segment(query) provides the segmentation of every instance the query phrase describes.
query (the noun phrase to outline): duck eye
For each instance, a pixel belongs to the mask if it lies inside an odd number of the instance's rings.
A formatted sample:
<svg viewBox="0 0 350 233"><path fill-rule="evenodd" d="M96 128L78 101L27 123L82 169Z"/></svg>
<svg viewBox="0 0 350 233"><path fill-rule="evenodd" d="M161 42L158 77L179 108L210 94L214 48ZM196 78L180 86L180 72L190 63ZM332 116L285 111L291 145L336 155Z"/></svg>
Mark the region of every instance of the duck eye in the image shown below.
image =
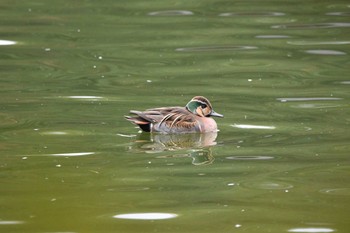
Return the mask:
<svg viewBox="0 0 350 233"><path fill-rule="evenodd" d="M203 109L207 108L207 105L205 104L201 104L201 108Z"/></svg>

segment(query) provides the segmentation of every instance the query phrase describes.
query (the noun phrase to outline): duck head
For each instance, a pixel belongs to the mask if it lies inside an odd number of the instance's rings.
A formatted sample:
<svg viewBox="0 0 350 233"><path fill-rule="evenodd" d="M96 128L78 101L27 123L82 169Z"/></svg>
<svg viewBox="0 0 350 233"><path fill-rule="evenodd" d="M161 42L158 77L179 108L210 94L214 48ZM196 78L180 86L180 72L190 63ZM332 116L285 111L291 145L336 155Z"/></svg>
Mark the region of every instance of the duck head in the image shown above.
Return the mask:
<svg viewBox="0 0 350 233"><path fill-rule="evenodd" d="M187 103L186 108L189 111L196 115L203 117L208 117L212 116L219 117L223 117L223 115L215 112L213 109L211 104L208 99L202 96L195 96Z"/></svg>

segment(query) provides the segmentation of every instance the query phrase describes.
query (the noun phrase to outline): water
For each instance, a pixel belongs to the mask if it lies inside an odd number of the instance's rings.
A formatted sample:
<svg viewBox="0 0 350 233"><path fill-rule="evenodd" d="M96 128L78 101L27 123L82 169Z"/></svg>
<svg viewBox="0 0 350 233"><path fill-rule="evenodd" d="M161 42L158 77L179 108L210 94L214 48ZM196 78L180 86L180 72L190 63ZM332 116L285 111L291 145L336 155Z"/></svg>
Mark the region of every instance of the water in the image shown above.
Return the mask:
<svg viewBox="0 0 350 233"><path fill-rule="evenodd" d="M135 1L127 2L105 1L101 2L81 1L39 1L16 2L6 1L1 2L0 57L0 172L0 232L202 232L275 232L348 232L350 228L348 219L350 203L349 153L350 149L349 84L350 22L348 1L258 1ZM139 110L161 106L185 105L194 95L204 95L210 99L216 111L225 115L224 119L216 119L221 132L209 135L166 136L142 134L122 117L131 109Z"/></svg>

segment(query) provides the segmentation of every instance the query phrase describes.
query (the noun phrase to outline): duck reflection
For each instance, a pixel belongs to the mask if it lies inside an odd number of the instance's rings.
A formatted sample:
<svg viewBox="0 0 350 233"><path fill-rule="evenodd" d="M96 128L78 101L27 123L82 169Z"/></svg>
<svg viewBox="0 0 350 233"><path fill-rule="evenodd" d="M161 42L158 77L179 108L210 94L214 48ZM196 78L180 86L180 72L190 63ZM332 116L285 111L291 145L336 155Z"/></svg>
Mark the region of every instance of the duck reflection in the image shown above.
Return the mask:
<svg viewBox="0 0 350 233"><path fill-rule="evenodd" d="M157 134L141 133L133 143L130 149L147 153L175 152L175 153L168 154L157 156L157 158L171 158L188 157L192 158L192 165L200 165L211 164L214 160L212 153L211 147L216 145L217 132L212 132L210 133L205 133L199 134L195 133L183 134Z"/></svg>

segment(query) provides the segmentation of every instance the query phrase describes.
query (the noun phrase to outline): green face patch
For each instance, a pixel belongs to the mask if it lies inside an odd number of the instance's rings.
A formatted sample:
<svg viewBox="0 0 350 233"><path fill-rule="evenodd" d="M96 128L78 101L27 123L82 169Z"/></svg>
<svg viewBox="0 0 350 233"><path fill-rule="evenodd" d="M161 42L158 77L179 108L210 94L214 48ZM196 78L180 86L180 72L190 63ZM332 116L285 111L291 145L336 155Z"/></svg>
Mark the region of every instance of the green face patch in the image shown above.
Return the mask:
<svg viewBox="0 0 350 233"><path fill-rule="evenodd" d="M195 113L196 113L196 109L203 104L197 101L190 101L186 106L186 107L190 112Z"/></svg>

